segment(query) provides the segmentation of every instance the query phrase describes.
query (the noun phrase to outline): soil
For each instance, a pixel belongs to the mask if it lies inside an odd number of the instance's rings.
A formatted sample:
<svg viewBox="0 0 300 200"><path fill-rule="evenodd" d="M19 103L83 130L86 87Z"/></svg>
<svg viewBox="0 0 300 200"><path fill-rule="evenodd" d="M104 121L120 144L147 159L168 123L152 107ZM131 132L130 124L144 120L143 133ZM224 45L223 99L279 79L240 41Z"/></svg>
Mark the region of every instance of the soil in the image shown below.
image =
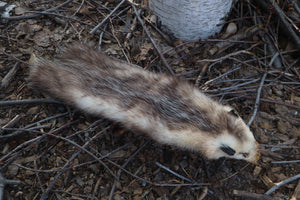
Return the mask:
<svg viewBox="0 0 300 200"><path fill-rule="evenodd" d="M17 180L20 184L6 184L4 190L3 199L102 199L130 199L137 200L142 199L155 200L177 199L300 199L300 141L300 73L299 48L288 32L281 27L282 23L272 7L267 13L262 6L253 2L241 1L235 3L222 32L209 39L192 42L185 42L172 38L171 34L161 32L159 24L147 8L147 1L137 1L136 7L145 22L143 26L136 18L135 12L130 1L125 1L93 35L89 32L107 17L121 1L96 1L92 0L80 1L12 1L7 2L16 6L10 19L1 19L0 36L0 172L6 179ZM158 144L138 133L134 133L111 121L101 118L87 115L65 104L49 99L46 95L32 89L26 79L29 72L30 62L35 56L53 60L62 50L75 42L87 43L102 50L109 55L130 62L157 73L171 73L160 55L162 55L175 75L195 85L209 95L225 104L233 105L245 122L253 121L250 127L259 143L262 156L257 165L230 159L207 160L197 153ZM294 28L299 27L300 15L290 2L277 1L281 10ZM228 39L220 39L230 21L237 26L238 32ZM264 194L271 188L282 181L286 181L291 177L295 177L293 181L285 183L269 194ZM151 41L153 40L162 53L158 54ZM276 51L271 53L269 49L270 44ZM255 23L255 15L262 21ZM0 177L0 185L4 183Z"/></svg>

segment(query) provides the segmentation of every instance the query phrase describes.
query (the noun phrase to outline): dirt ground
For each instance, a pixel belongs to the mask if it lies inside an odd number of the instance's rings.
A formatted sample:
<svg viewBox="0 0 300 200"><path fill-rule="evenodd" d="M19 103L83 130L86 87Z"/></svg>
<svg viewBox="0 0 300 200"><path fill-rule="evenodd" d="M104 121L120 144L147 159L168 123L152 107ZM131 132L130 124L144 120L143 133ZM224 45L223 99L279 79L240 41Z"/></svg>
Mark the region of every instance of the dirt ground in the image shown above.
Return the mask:
<svg viewBox="0 0 300 200"><path fill-rule="evenodd" d="M129 199L165 200L170 199L214 199L300 199L300 141L300 88L299 33L300 13L293 1L278 0L276 6L272 6L266 1L237 1L225 23L224 30L230 22L237 26L237 32L233 32L228 39L222 38L224 32L209 39L195 42L182 42L160 31L160 27L147 8L147 1L137 1L135 6L145 24L140 23L130 1L124 1L113 14L112 10L122 1L69 0L47 1L30 0L26 1L11 1L7 3L17 5L9 19L2 19L0 26L0 191L4 191L3 199L25 199L29 200L42 199L112 199L116 200ZM30 88L26 79L29 71L29 63L33 56L54 59L65 48L75 42L87 43L100 49L109 55L138 65L148 70L160 73L169 73L168 66L179 77L197 86L209 95L225 104L233 105L246 122L252 122L250 127L259 143L262 156L258 165L230 159L206 160L199 154L156 143L149 139L125 129L121 126L108 120L87 115L67 105L47 98L47 94L42 94ZM93 28L105 19L108 14L112 14L94 34L89 33ZM3 189L6 179L18 181L7 183ZM160 55L154 47L152 41L158 46ZM288 23L290 30L284 22Z"/></svg>

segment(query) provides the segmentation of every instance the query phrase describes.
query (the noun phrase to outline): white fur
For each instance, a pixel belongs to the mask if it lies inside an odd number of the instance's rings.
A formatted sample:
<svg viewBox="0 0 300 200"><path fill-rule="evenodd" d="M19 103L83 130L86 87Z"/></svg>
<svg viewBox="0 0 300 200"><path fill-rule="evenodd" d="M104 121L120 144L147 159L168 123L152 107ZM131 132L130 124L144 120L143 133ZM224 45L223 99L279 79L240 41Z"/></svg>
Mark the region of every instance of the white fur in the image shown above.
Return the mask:
<svg viewBox="0 0 300 200"><path fill-rule="evenodd" d="M69 90L72 95L76 105L81 109L89 113L94 114L101 115L107 118L112 119L118 122L121 122L129 128L132 124L142 130L146 130L150 137L161 143L178 146L182 148L202 152L208 159L216 159L222 157L226 157L246 160L250 162L255 162L258 156L256 143L252 133L244 123L246 136L247 139L242 143L232 135L227 133L226 130L218 136L214 136L207 132L203 132L199 130L196 131L191 129L183 130L170 130L163 125L159 120L152 118L144 118L141 113L133 107L129 110L123 110L113 100L107 101L100 97L89 95L77 88L70 88ZM232 148L236 151L235 155L230 156L223 152L220 148L222 145L226 145ZM242 153L249 153L249 156L245 158ZM242 124L242 118L236 122ZM231 109L229 107L224 109ZM220 106L218 103L216 106Z"/></svg>
<svg viewBox="0 0 300 200"><path fill-rule="evenodd" d="M139 127L146 130L149 129L151 125L148 119L142 117L135 114L136 112L126 110L126 111L121 109L113 100L109 101L104 100L101 98L96 96L88 95L78 89L74 88L70 89L70 90L73 96L74 101L75 99L75 104L81 109L92 114L101 115L107 118L115 120L118 122L125 122L130 120L135 120Z"/></svg>
<svg viewBox="0 0 300 200"><path fill-rule="evenodd" d="M230 147L236 151L236 153L232 156L227 155L227 154L222 151L219 150L213 153L213 156L222 157L227 157L237 159L241 159L246 160L251 162L255 162L257 158L257 147L256 142L251 132L246 130L245 132L247 136L247 140L241 143L241 142L237 140L237 138L227 133L224 133L217 137L214 141L215 146L219 146L226 145ZM249 153L248 157L244 157L243 153Z"/></svg>

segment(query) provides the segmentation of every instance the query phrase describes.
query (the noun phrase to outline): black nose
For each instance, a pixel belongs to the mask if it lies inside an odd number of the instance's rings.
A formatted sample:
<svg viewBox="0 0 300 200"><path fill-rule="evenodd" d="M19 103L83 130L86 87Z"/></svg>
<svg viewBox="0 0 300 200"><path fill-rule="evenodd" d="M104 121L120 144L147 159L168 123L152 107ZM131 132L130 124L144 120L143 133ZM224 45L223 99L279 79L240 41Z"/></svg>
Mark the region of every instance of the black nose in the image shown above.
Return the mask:
<svg viewBox="0 0 300 200"><path fill-rule="evenodd" d="M235 150L230 147L226 145L222 144L222 146L220 148L222 151L231 156L232 156L237 152Z"/></svg>

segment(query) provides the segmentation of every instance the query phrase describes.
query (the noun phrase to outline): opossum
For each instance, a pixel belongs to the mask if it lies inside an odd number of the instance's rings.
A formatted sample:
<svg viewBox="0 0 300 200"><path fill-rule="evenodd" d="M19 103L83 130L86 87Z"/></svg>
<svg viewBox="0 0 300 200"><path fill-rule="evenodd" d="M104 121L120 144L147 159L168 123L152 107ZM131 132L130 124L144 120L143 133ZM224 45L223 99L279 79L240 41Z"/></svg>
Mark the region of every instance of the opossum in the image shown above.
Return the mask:
<svg viewBox="0 0 300 200"><path fill-rule="evenodd" d="M159 143L171 145L198 152L208 159L217 159L221 157L226 157L245 160L253 163L257 162L260 156L258 149L258 144L249 128L232 107L218 103L202 93L198 88L174 76L147 71L140 67L108 56L101 52L97 51L86 45L77 44L67 48L58 59L51 61L43 59L35 59L30 69L29 81L31 86L48 95L80 109L87 113L100 116L122 124L126 128L139 133L144 133Z"/></svg>

